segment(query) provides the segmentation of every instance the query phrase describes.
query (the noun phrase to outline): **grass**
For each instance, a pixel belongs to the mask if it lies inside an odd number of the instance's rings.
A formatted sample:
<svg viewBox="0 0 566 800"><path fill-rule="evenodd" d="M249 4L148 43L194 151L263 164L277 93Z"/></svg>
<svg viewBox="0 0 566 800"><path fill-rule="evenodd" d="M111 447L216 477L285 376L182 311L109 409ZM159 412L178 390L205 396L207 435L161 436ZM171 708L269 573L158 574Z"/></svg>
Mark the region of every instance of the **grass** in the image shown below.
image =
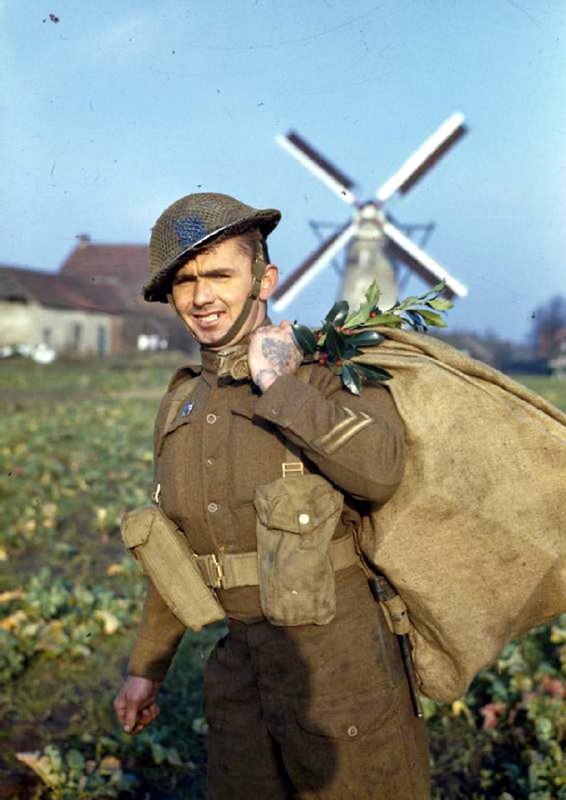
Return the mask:
<svg viewBox="0 0 566 800"><path fill-rule="evenodd" d="M140 582L134 562L124 555L117 526L123 511L148 502L152 487L152 425L159 398L172 372L184 359L180 353L96 362L57 362L46 367L19 359L0 362L0 406L5 420L0 448L0 618L7 655L0 656L0 676L6 680L0 695L0 715L6 722L0 734L0 800L23 800L43 796L29 769L15 759L15 752L54 749L49 762L62 785L48 796L65 800L82 797L135 797L172 799L205 797L205 746L201 701L202 666L223 627L212 628L199 635L187 634L162 690L160 722L134 741L119 731L111 705L124 671L140 607ZM482 730L482 708L491 702L504 702L509 710L520 704L521 730L529 731L529 745L551 777L536 777L534 767L527 765L521 773L533 774L533 789L512 796L546 800L565 795L566 787L549 795L545 782L555 781L552 742L558 741L554 700L542 686L546 675L558 676L560 653L566 662L566 632L558 626L550 643L548 629L526 640L535 656L515 656L513 671L503 663L498 684L490 671L475 686L467 701L468 715L454 709L429 707L430 729L436 760L435 783L438 800L457 800L461 797L496 797L492 775L497 762L493 732ZM566 380L528 376L523 382L566 411ZM535 699L523 698L527 684ZM509 748L510 732L499 747ZM542 735L531 734L538 724ZM68 764L62 755L73 752Z"/></svg>

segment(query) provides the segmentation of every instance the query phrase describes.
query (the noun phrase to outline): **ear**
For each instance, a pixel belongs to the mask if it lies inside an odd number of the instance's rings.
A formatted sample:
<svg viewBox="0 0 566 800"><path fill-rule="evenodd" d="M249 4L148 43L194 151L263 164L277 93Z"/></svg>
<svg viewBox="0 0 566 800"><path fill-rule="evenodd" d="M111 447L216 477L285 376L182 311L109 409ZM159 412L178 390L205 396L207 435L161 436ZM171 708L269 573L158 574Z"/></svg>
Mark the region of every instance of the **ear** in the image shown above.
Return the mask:
<svg viewBox="0 0 566 800"><path fill-rule="evenodd" d="M261 280L261 289L259 295L258 294L259 299L264 301L268 299L274 291L278 283L279 277L279 271L277 266L273 264L268 264L265 269L264 273Z"/></svg>

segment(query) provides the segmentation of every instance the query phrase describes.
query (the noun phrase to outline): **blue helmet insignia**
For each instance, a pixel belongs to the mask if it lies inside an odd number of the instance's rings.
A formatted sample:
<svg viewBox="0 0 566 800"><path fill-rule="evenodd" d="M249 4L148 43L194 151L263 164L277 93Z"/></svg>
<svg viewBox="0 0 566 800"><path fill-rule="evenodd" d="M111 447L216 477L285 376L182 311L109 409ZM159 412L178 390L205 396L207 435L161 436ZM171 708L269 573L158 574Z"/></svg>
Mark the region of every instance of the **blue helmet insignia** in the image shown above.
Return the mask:
<svg viewBox="0 0 566 800"><path fill-rule="evenodd" d="M207 232L206 228L201 218L197 216L189 216L189 217L177 219L175 223L175 228L179 246L186 248L190 247L206 236Z"/></svg>

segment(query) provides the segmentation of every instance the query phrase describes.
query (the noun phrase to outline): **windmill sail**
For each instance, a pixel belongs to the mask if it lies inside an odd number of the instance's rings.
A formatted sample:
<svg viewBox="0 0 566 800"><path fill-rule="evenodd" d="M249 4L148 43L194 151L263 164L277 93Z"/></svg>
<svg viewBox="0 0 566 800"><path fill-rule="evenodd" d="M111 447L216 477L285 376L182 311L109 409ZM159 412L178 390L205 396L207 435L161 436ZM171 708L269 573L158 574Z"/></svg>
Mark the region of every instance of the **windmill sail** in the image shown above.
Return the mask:
<svg viewBox="0 0 566 800"><path fill-rule="evenodd" d="M273 296L274 302L273 306L275 311L283 311L295 298L316 276L349 241L355 233L356 227L354 223L348 223L328 238L295 269L277 289Z"/></svg>
<svg viewBox="0 0 566 800"><path fill-rule="evenodd" d="M465 133L464 116L460 113L456 113L449 118L409 157L395 174L388 179L377 191L376 196L379 203L383 203L398 191L403 194L409 191L423 176Z"/></svg>
<svg viewBox="0 0 566 800"><path fill-rule="evenodd" d="M376 192L376 198L361 203L354 193L355 182L293 130L285 136L277 136L277 142L344 201L355 206L354 218L324 242L289 275L274 295L276 311L281 311L293 301L304 287L318 275L342 247L348 246L346 261L340 296L355 305L362 301L364 290L375 279L381 286L383 307L390 307L399 298L396 265L400 261L428 284L434 284L443 278L447 285L447 293L451 296L465 297L468 289L398 228L384 212L382 205L396 193L406 194L466 132L463 114L455 113L444 122L402 165Z"/></svg>
<svg viewBox="0 0 566 800"><path fill-rule="evenodd" d="M276 137L276 141L294 157L341 198L345 203L352 204L356 203L356 197L352 190L355 186L354 182L340 170L325 158L301 137L296 132L290 131L286 136L280 135Z"/></svg>
<svg viewBox="0 0 566 800"><path fill-rule="evenodd" d="M427 283L432 286L442 279L446 282L447 288L446 294L452 297L465 297L468 292L467 288L453 277L448 271L432 258L390 222L384 222L383 227L384 233L395 250L395 254Z"/></svg>

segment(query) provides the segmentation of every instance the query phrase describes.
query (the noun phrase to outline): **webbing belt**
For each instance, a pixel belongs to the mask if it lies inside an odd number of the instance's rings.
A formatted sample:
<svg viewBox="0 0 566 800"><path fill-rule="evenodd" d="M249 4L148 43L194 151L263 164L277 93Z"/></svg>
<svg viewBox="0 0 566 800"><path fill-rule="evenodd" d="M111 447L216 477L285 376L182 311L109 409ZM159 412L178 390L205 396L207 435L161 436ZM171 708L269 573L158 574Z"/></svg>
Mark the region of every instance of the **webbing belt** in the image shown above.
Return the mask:
<svg viewBox="0 0 566 800"><path fill-rule="evenodd" d="M243 553L225 554L217 556L213 554L196 556L196 562L207 585L213 588L229 589L238 587L259 585L257 551ZM329 554L335 571L339 571L360 561L353 536L349 535L330 542Z"/></svg>

